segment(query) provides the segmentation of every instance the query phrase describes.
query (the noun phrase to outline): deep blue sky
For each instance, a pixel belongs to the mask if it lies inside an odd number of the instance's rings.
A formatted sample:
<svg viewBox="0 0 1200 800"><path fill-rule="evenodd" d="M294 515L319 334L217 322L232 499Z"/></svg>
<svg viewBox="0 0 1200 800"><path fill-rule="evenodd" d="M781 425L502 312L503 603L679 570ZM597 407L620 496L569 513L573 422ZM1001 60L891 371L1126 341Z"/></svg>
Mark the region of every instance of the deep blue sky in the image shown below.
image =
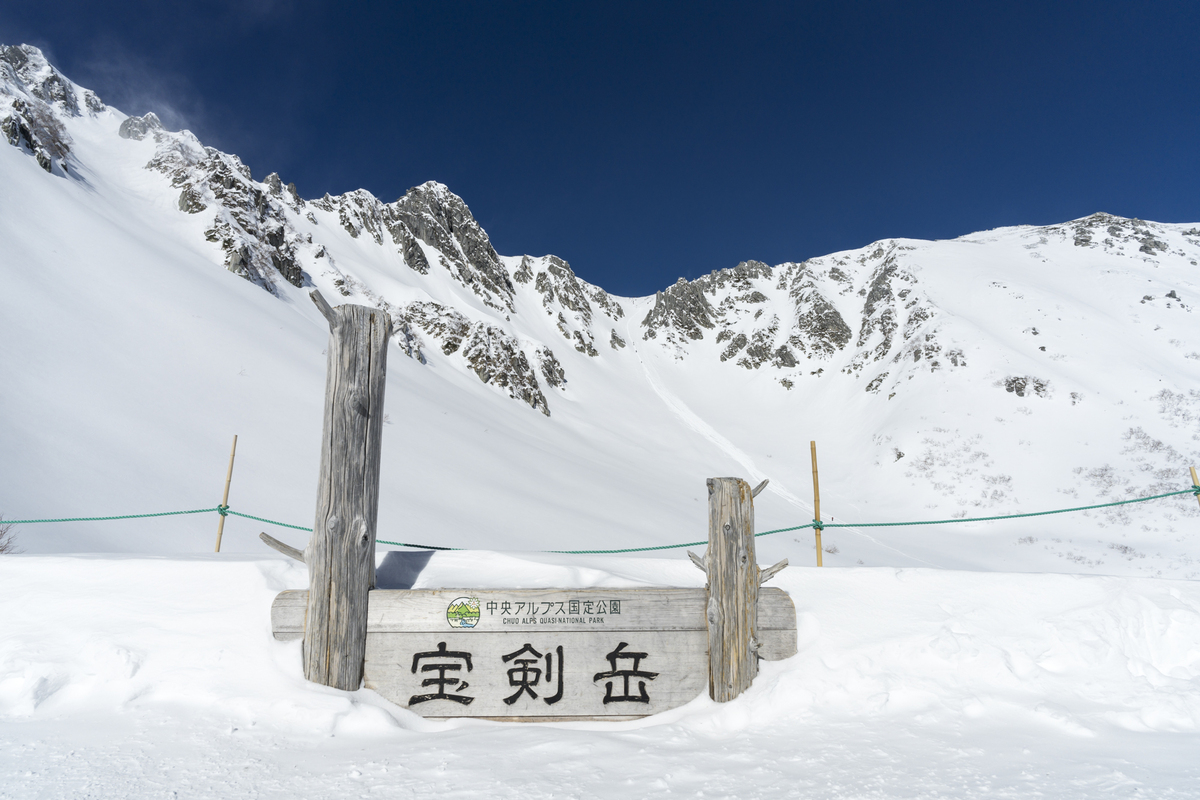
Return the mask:
<svg viewBox="0 0 1200 800"><path fill-rule="evenodd" d="M1057 222L1099 211L1170 222L1200 222L1200 3L832 2L781 4L428 2L424 3L144 2L0 2L0 42L39 44L67 75L128 113L154 112L249 163L257 179L274 170L309 198L364 187L388 202L424 180L439 180L465 199L502 254L559 254L585 278L619 294L640 294L750 258L776 263L815 256L889 237L946 238L1001 225Z"/></svg>

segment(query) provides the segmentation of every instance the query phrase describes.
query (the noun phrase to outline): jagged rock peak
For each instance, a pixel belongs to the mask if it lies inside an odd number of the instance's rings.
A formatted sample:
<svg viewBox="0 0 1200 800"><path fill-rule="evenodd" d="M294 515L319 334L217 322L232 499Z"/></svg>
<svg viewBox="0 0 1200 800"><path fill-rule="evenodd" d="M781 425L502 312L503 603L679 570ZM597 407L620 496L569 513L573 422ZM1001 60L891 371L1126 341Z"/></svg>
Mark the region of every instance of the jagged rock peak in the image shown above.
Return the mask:
<svg viewBox="0 0 1200 800"><path fill-rule="evenodd" d="M756 260L741 261L737 266L714 271L694 281L704 291L713 294L727 286L740 290L750 289L753 280L771 277L773 271L771 266Z"/></svg>
<svg viewBox="0 0 1200 800"><path fill-rule="evenodd" d="M1165 229L1161 224L1121 217L1102 212L1098 212L1089 216L1058 225L1036 229L1039 234L1058 234L1071 239L1077 247L1101 247L1107 251L1123 249L1125 242L1138 244L1138 251L1151 256L1168 251L1168 246L1161 238Z"/></svg>
<svg viewBox="0 0 1200 800"><path fill-rule="evenodd" d="M400 223L418 239L442 253L444 266L461 282L473 290L489 306L510 312L514 310L512 281L486 233L475 219L464 201L442 184L433 180L408 190L405 195L386 207L385 212L394 239L400 244L403 238L395 229L395 223Z"/></svg>
<svg viewBox="0 0 1200 800"><path fill-rule="evenodd" d="M71 140L58 114L69 116L80 114L76 87L47 63L38 49L27 45L11 46L0 45L0 134L10 144L29 153L46 172L64 176L70 171L69 160Z"/></svg>
<svg viewBox="0 0 1200 800"><path fill-rule="evenodd" d="M681 336L694 340L703 339L703 328L713 329L714 310L705 297L704 288L699 281L690 282L680 277L674 285L656 293L654 306L640 324L645 329L643 340L656 338L658 331L663 331L670 342Z"/></svg>
<svg viewBox="0 0 1200 800"><path fill-rule="evenodd" d="M80 116L80 94L86 108L93 113L104 110L104 104L90 91L81 91L49 62L39 48L25 44L9 46L0 43L0 78L15 82L30 95L56 108L69 116Z"/></svg>
<svg viewBox="0 0 1200 800"><path fill-rule="evenodd" d="M276 174L262 184L253 182L250 169L236 156L203 146L189 131L165 132L153 114L125 119L120 132L125 138L138 139L151 135L157 146L153 158L145 167L168 176L173 187L182 190L177 202L180 210L193 215L208 211L214 215L204 233L207 240L218 245L224 253L226 269L274 293L277 275L296 287L305 285L307 279L298 260L298 252L312 243L310 237L300 235L287 216L287 209L299 214L301 203L289 184L289 192L278 190L280 182Z"/></svg>

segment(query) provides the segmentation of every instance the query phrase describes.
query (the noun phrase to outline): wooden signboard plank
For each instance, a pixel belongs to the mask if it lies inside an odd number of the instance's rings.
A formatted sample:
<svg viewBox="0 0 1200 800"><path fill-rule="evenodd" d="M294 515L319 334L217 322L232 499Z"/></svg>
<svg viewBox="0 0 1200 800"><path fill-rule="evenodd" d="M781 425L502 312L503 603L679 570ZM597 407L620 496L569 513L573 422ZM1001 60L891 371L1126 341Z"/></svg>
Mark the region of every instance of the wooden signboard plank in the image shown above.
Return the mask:
<svg viewBox="0 0 1200 800"><path fill-rule="evenodd" d="M671 709L697 698L707 687L706 635L698 631L587 632L538 630L520 633L450 632L367 635L367 675L364 685L424 716L530 717L644 715Z"/></svg>
<svg viewBox="0 0 1200 800"><path fill-rule="evenodd" d="M690 702L708 687L708 640L705 589L641 588L633 589L375 590L369 598L364 684L390 700L426 717L467 716L515 719L622 718L656 713ZM773 661L796 653L795 610L790 598L778 588L760 590L758 630L762 657ZM277 640L302 637L307 591L281 592L272 607L272 627Z"/></svg>

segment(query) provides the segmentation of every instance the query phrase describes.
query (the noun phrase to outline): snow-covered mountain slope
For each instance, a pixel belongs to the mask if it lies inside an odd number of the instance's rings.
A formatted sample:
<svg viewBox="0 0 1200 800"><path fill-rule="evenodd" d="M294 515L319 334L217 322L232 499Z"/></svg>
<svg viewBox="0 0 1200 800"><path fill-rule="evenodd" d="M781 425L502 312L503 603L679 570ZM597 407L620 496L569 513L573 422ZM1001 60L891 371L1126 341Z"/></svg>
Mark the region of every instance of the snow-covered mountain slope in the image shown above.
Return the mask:
<svg viewBox="0 0 1200 800"><path fill-rule="evenodd" d="M1055 226L1006 228L944 241L890 240L800 263L744 263L641 299L615 297L581 279L558 256L500 256L459 196L431 181L386 204L363 190L308 201L275 173L257 181L237 157L203 146L191 133L165 131L153 115L129 118L61 75L33 47L0 48L0 199L0 408L0 511L10 518L83 516L206 507L218 501L231 434L241 435L230 504L238 511L308 525L318 456L326 329L305 294L315 287L333 302L369 303L393 315L398 351L390 361L379 536L383 539L498 549L636 548L705 538L704 478L731 474L772 483L755 508L760 530L802 524L811 519L810 439L819 444L825 520L867 522L1003 514L1096 503L1186 488L1188 463L1200 463L1200 225L1161 224L1100 214ZM1001 523L826 530L826 565L882 565L1200 576L1195 547L1200 508L1187 496L1097 512ZM28 551L187 552L210 548L215 520L205 515L138 522L21 526L19 543ZM761 559L812 563L811 531L761 538ZM224 548L257 552L258 523L230 518Z"/></svg>

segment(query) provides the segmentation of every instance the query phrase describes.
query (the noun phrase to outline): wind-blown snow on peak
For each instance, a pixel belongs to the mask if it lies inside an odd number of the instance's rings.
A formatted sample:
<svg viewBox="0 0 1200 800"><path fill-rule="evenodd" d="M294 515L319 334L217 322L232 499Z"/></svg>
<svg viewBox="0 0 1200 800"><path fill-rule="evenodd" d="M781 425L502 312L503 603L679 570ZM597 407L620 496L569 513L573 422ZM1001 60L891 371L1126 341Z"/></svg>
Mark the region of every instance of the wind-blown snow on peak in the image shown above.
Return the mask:
<svg viewBox="0 0 1200 800"><path fill-rule="evenodd" d="M39 49L30 45L8 46L0 44L0 131L8 143L24 150L34 157L42 169L53 174L56 169L63 175L70 169L71 142L60 118L81 116L81 108L93 115L105 109L104 105L91 91L82 91L50 64Z"/></svg>
<svg viewBox="0 0 1200 800"><path fill-rule="evenodd" d="M29 45L6 46L0 43L0 77L6 82L9 93L14 88L45 103L60 113L73 117L79 116L86 111L92 114L105 110L105 106L93 92L79 88L48 62L39 48Z"/></svg>

